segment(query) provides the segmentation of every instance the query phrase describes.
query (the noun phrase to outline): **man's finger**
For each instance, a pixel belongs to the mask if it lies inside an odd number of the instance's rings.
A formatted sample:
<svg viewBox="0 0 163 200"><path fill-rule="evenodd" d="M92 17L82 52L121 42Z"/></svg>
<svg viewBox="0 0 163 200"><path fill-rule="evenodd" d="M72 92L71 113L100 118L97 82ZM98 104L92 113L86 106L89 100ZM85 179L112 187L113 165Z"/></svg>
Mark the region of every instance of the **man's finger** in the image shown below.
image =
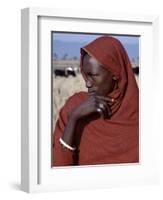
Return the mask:
<svg viewBox="0 0 163 200"><path fill-rule="evenodd" d="M112 102L112 103L116 101L114 98L107 97L101 96L96 95L97 98L107 101Z"/></svg>

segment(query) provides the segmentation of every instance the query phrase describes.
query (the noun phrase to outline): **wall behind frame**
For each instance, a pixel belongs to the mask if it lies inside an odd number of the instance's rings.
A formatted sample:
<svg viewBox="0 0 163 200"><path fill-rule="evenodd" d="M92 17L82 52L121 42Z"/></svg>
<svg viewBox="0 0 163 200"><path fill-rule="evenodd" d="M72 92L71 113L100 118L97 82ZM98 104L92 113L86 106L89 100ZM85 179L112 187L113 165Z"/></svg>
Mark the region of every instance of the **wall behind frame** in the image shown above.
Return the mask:
<svg viewBox="0 0 163 200"><path fill-rule="evenodd" d="M67 1L61 0L60 1L56 0L52 1L48 0L34 0L36 1L28 0L16 0L14 1L6 0L1 2L0 13L1 24L0 41L1 68L0 79L0 92L1 90L0 107L1 137L0 144L0 156L1 160L0 173L0 197L3 199L35 199L72 199L76 199L76 195L81 199L85 198L98 199L103 199L109 197L112 199L126 199L124 200L133 199L142 199L146 198L150 200L156 199L158 200L163 198L163 195L161 189L163 186L162 180L160 186L132 188L124 188L94 191L85 191L57 193L51 193L32 195L28 195L20 191L20 122L21 118L20 113L20 71L21 71L20 64L20 9L26 7L44 7L84 9L89 9L94 11L99 9L114 12L120 12L148 14L160 14L160 35L163 35L163 15L162 11L161 0L151 0L150 3L144 0L131 1L129 0L120 1L116 0L112 1L105 0L97 1L99 0L89 1L79 1L71 0ZM156 110L159 110L158 115L158 127L161 126L161 121L159 117L163 110L161 103L163 100L162 94L158 98L158 105L156 105ZM158 86L157 91L163 85L162 81L158 79ZM163 73L163 69L159 68L158 73L160 77ZM163 52L163 46L160 45L159 50L161 57L161 52ZM160 44L163 44L163 40L160 36ZM163 62L160 58L160 66L163 66ZM163 168L163 160L161 160L161 168ZM162 135L160 141L163 140ZM161 181L163 177L161 173ZM162 148L160 152L163 152Z"/></svg>

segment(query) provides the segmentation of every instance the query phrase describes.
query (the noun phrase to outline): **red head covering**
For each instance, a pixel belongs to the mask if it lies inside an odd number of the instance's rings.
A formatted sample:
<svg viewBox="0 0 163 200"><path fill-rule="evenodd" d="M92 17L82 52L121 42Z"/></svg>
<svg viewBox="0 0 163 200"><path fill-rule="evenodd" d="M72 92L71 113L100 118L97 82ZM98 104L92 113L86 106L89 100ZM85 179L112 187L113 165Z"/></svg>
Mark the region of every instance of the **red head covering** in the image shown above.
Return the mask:
<svg viewBox="0 0 163 200"><path fill-rule="evenodd" d="M118 87L107 95L110 97L116 99L116 102L111 105L112 115L111 119L100 120L96 120L90 124L87 128L88 134L90 133L88 129L96 135L100 134L100 138L103 134L103 141L105 140L102 145L109 152L110 160L106 161L106 163L127 162L137 162L139 155L139 149L138 120L139 117L138 114L139 107L138 102L138 87L132 69L128 56L123 46L120 41L112 37L104 36L98 38L81 49L81 59L80 66L83 77L85 78L84 74L82 70L83 58L86 53L93 57L104 67L111 72L117 78L118 82Z"/></svg>

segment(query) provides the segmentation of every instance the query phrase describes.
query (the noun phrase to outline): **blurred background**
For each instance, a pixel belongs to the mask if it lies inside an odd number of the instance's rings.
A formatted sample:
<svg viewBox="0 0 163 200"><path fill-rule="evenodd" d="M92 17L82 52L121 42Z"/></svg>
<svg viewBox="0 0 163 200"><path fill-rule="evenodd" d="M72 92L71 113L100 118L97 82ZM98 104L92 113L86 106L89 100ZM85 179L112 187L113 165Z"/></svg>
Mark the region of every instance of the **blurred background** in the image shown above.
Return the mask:
<svg viewBox="0 0 163 200"><path fill-rule="evenodd" d="M98 34L85 34L61 32L52 32L52 56L53 86L53 112L53 129L55 128L55 124L58 117L59 112L60 108L64 105L65 101L76 92L83 91L87 91L84 80L80 72L80 67L79 69L80 61L80 48L84 46L92 41L98 37L103 36ZM127 52L132 65L133 71L138 84L139 68L139 36L112 35L109 35L116 38L120 40Z"/></svg>

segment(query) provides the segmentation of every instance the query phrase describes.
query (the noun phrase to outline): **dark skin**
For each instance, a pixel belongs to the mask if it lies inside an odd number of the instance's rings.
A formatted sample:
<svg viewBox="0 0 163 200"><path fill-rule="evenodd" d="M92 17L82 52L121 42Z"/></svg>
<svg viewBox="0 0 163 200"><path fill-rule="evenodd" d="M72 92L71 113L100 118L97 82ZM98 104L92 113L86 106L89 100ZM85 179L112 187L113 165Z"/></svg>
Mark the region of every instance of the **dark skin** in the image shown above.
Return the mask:
<svg viewBox="0 0 163 200"><path fill-rule="evenodd" d="M109 93L113 91L113 90L116 86L116 80L112 73L104 68L95 58L91 57L87 54L84 56L83 63L83 72L85 76L85 81L87 89L88 87L89 98L84 101L70 113L68 122L65 128L62 138L65 142L71 146L73 146L74 141L73 143L74 138L75 130L76 123L82 118L87 116L93 113L97 113L97 108L99 108L99 103L103 104L103 106L102 113L98 114L104 119L105 118L109 118L111 117L111 113L109 105L109 103L113 102L113 100L106 96Z"/></svg>

